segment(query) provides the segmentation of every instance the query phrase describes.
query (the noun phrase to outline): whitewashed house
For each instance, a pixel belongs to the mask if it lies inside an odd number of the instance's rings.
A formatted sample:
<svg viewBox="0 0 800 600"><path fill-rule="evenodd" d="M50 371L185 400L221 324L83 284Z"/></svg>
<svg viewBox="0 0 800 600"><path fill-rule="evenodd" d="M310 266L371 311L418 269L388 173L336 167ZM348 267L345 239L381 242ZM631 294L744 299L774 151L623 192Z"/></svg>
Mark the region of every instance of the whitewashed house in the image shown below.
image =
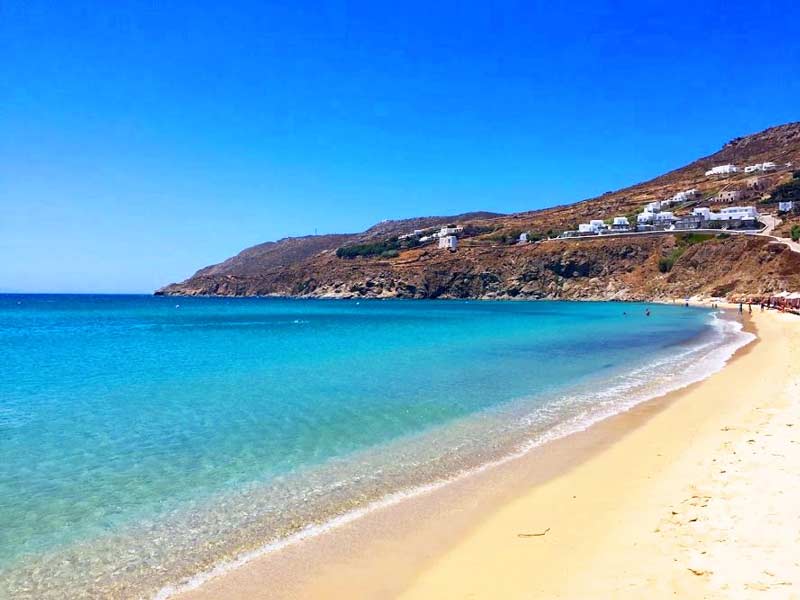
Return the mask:
<svg viewBox="0 0 800 600"><path fill-rule="evenodd" d="M669 211L661 211L654 214L654 220L653 218L654 223L658 223L662 224L674 222L675 218L673 213Z"/></svg>
<svg viewBox="0 0 800 600"><path fill-rule="evenodd" d="M739 220L747 221L748 220L756 220L760 214L754 206L747 207L726 207L717 212L712 211L708 208L697 208L693 209L693 215L697 215L702 216L705 220L710 221Z"/></svg>
<svg viewBox="0 0 800 600"><path fill-rule="evenodd" d="M782 201L778 203L778 211L781 212L789 212L793 210L793 201Z"/></svg>
<svg viewBox="0 0 800 600"><path fill-rule="evenodd" d="M642 213L637 214L637 224L648 224L653 222L655 213L646 209Z"/></svg>
<svg viewBox="0 0 800 600"><path fill-rule="evenodd" d="M753 221L757 219L759 215L755 207L749 206L751 207L728 207L721 209L720 213L719 220L740 220L744 221L753 220Z"/></svg>
<svg viewBox="0 0 800 600"><path fill-rule="evenodd" d="M464 228L452 225L448 225L441 228L438 234L438 238L442 238L460 233Z"/></svg>
<svg viewBox="0 0 800 600"><path fill-rule="evenodd" d="M769 172L777 170L777 165L771 161L767 161L765 162L756 164L745 167L744 172L749 173L761 171L762 172Z"/></svg>
<svg viewBox="0 0 800 600"><path fill-rule="evenodd" d="M595 233L590 223L582 223L578 225L578 233L581 234L591 234Z"/></svg>
<svg viewBox="0 0 800 600"><path fill-rule="evenodd" d="M621 232L630 230L630 222L626 216L617 216L613 218L612 227L611 225L612 230Z"/></svg>
<svg viewBox="0 0 800 600"><path fill-rule="evenodd" d="M716 166L709 170L705 172L705 176L727 176L739 172L739 168L732 164L727 164L723 165Z"/></svg>
<svg viewBox="0 0 800 600"><path fill-rule="evenodd" d="M697 199L702 197L702 193L696 188L691 189L682 191L675 194L670 200L670 204L675 204Z"/></svg>
<svg viewBox="0 0 800 600"><path fill-rule="evenodd" d="M439 238L438 247L440 249L446 249L454 252L457 250L458 242L458 238L454 235L447 235Z"/></svg>
<svg viewBox="0 0 800 600"><path fill-rule="evenodd" d="M594 233L599 234L605 229L606 229L606 225L603 220L597 219L592 219L589 224L591 228Z"/></svg>
<svg viewBox="0 0 800 600"><path fill-rule="evenodd" d="M645 207L645 211L650 211L648 212L654 213L660 211L662 207L662 202L660 201L656 201L654 202L648 203Z"/></svg>
<svg viewBox="0 0 800 600"><path fill-rule="evenodd" d="M528 232L521 232L519 236L518 243L523 244L528 243L529 239L529 235Z"/></svg>

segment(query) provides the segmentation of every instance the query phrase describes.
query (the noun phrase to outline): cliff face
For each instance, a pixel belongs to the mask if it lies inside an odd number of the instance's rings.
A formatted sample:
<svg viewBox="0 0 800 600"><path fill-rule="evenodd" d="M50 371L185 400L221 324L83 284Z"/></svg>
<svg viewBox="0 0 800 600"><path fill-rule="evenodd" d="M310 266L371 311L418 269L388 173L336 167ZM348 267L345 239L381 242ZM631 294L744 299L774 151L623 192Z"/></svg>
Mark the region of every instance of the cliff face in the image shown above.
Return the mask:
<svg viewBox="0 0 800 600"><path fill-rule="evenodd" d="M156 293L183 295L270 295L312 297L490 298L643 299L697 295L730 296L800 288L800 255L765 238L737 236L703 237L668 235L553 241L524 245L503 244L523 230L544 234L575 227L578 221L632 213L646 203L694 186L711 195L725 184L743 186L744 175L721 182L704 177L704 171L718 163L735 162L740 165L766 161L800 163L800 123L776 127L726 144L720 152L645 183L576 204L511 215L481 213L383 222L362 233L294 238L258 245L220 264L202 269L182 283L169 285ZM455 221L470 231L455 254L429 246L408 248L382 255L340 259L334 251L342 246L380 241L417 229L438 226ZM772 175L771 186L791 174Z"/></svg>
<svg viewBox="0 0 800 600"><path fill-rule="evenodd" d="M309 297L366 298L539 298L636 300L640 299L682 297L699 294L722 296L800 288L800 255L762 238L735 236L726 239L712 238L689 246L666 273L661 271L660 260L673 254L681 245L681 236L654 236L650 237L547 242L538 244L497 248L466 248L456 253L417 249L404 253L401 260L341 260L331 254L316 262L313 273L302 264L254 276L196 276L173 291L188 295L279 295Z"/></svg>

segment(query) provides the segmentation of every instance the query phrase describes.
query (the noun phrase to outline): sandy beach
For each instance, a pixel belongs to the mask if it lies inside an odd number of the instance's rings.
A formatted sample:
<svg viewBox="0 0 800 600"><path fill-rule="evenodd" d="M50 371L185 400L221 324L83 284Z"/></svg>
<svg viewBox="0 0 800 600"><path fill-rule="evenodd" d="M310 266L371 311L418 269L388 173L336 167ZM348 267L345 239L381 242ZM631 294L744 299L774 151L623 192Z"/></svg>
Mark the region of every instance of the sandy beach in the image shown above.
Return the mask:
<svg viewBox="0 0 800 600"><path fill-rule="evenodd" d="M259 558L176 596L182 599L233 598L582 598L703 598L800 597L800 515L796 495L800 479L800 318L757 311L747 320L760 339L739 352L724 370L697 384L641 405L581 432L539 448L524 457L416 498L375 512L331 532Z"/></svg>

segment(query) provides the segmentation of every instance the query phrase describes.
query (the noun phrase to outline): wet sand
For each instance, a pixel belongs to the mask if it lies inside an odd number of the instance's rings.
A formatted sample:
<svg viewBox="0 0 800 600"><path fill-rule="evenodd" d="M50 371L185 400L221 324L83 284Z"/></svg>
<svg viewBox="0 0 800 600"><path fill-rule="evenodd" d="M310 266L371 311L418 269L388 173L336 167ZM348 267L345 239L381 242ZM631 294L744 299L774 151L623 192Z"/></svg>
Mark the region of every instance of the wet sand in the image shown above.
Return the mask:
<svg viewBox="0 0 800 600"><path fill-rule="evenodd" d="M755 592L784 598L800 593L796 547L800 530L794 494L800 481L800 319L786 315L754 313L749 327L755 327L761 340L740 351L723 371L685 389L645 403L581 432L538 448L523 457L456 482L438 490L377 511L333 531L257 559L176 597L183 599L238 598L423 598L750 597Z"/></svg>

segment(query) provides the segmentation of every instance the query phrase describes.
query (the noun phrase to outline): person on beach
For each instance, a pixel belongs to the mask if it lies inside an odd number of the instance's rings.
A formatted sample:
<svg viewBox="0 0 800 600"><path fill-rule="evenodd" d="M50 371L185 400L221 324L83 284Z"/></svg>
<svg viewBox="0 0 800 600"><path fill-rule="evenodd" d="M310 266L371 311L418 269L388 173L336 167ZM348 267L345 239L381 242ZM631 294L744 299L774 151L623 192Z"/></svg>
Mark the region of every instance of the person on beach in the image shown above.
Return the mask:
<svg viewBox="0 0 800 600"><path fill-rule="evenodd" d="M752 314L752 304L750 303L749 302L748 307L749 314Z"/></svg>
<svg viewBox="0 0 800 600"><path fill-rule="evenodd" d="M742 314L743 314L743 303L740 303L739 306L739 313Z"/></svg>

